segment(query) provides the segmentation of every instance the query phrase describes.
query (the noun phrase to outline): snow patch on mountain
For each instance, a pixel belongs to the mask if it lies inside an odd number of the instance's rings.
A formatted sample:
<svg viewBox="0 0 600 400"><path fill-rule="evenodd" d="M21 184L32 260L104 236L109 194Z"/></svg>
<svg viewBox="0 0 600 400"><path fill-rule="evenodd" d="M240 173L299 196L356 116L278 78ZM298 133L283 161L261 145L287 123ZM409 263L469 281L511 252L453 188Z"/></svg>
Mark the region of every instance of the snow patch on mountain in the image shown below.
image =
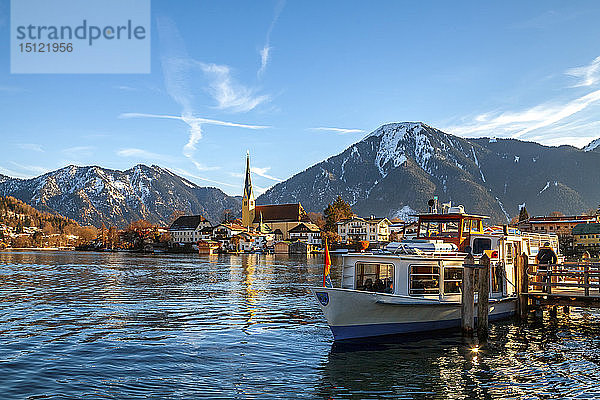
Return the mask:
<svg viewBox="0 0 600 400"><path fill-rule="evenodd" d="M594 140L584 147L583 150L587 152L589 151L593 151L594 150L600 146L600 138Z"/></svg>
<svg viewBox="0 0 600 400"><path fill-rule="evenodd" d="M498 197L495 197L496 200L503 213L506 218L507 223L509 220L510 222L510 216L505 209L503 204L499 199Z"/></svg>
<svg viewBox="0 0 600 400"><path fill-rule="evenodd" d="M407 205L404 205L403 207L393 212L393 218L397 218L401 219L405 221L416 221L417 219L416 214L417 216L418 212Z"/></svg>

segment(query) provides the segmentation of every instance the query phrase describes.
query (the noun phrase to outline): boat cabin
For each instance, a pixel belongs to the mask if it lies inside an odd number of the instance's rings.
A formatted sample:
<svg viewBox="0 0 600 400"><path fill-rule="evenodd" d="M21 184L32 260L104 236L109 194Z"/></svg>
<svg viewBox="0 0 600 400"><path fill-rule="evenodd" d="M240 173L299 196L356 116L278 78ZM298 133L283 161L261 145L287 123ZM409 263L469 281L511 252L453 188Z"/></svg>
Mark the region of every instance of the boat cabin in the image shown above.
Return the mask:
<svg viewBox="0 0 600 400"><path fill-rule="evenodd" d="M471 235L483 233L483 219L489 218L485 216L466 214L467 213L453 212L455 213L440 214L436 213L428 214L422 214L418 216L417 239L428 240L442 240L445 242L455 244L459 250L464 251L469 244Z"/></svg>

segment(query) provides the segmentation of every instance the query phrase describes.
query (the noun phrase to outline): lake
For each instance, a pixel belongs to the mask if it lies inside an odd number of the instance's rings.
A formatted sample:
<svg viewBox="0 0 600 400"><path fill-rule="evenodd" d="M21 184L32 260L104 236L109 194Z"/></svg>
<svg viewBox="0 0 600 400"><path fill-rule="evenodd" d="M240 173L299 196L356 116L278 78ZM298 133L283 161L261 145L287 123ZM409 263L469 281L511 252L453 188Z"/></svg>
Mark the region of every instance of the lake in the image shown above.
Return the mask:
<svg viewBox="0 0 600 400"><path fill-rule="evenodd" d="M120 253L25 251L21 252L0 252L0 394L1 398L229 398L234 399L297 398L316 399L441 398L456 399L487 398L491 399L600 398L600 313L579 308L555 318L520 323L508 321L491 325L489 341L477 352L472 351L475 344L455 332L404 337L352 345L336 345L308 287L322 283L322 256L299 257L256 255L200 257L196 255L140 255ZM340 268L332 268L333 282L339 282Z"/></svg>

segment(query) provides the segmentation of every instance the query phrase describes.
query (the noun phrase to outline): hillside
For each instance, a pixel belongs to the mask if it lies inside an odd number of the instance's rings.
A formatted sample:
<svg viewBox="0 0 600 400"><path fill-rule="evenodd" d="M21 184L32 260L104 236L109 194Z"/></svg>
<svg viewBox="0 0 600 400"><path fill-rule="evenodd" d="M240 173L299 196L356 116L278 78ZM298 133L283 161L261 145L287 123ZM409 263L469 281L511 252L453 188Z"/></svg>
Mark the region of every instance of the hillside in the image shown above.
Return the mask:
<svg viewBox="0 0 600 400"><path fill-rule="evenodd" d="M23 247L56 245L57 243L68 244L75 244L78 240L87 241L96 238L97 230L93 227L83 227L74 221L62 216L39 211L14 197L0 197L0 241L5 245L11 245L15 247Z"/></svg>
<svg viewBox="0 0 600 400"><path fill-rule="evenodd" d="M214 223L219 222L224 210L229 209L239 212L240 206L239 198L228 196L219 189L208 187L201 187L163 168L155 166L138 165L125 171L112 170L95 166L78 167L70 166L30 179L16 179L0 180L0 195L13 196L41 210L62 215L84 224L127 226L130 222L142 219L158 224L166 225L171 221L174 212L203 215Z"/></svg>
<svg viewBox="0 0 600 400"><path fill-rule="evenodd" d="M455 204L463 204L469 212L489 215L493 222L505 222L518 213L519 205L524 204L532 215L561 211L566 214L583 212L596 207L600 196L600 152L586 151L569 146L553 147L510 139L467 139L448 134L422 123L403 122L383 125L360 141L341 152L274 186L257 199L257 204L301 202L307 210L321 211L339 195L351 204L356 212L363 215L374 214L391 217L401 217L425 210L427 200L437 194L443 202L451 201Z"/></svg>

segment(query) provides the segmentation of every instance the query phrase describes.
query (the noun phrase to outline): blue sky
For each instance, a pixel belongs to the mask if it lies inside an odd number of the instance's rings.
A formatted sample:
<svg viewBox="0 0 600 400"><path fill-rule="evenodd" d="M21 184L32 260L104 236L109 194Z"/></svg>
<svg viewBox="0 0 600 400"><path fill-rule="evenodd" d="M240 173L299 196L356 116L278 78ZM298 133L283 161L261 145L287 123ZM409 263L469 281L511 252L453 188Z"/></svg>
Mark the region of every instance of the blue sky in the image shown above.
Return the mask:
<svg viewBox="0 0 600 400"><path fill-rule="evenodd" d="M241 194L246 149L251 151L255 186L260 191L340 151L386 122L421 121L450 133L468 137L514 137L550 145L568 144L580 147L600 136L600 3L595 1L493 2L417 2L399 1L359 2L275 1L245 2L152 0L152 73L134 75L11 75L9 55L9 1L0 0L0 173L16 177L30 177L71 164L126 169L138 163L164 166L201 185L216 186L231 194Z"/></svg>

